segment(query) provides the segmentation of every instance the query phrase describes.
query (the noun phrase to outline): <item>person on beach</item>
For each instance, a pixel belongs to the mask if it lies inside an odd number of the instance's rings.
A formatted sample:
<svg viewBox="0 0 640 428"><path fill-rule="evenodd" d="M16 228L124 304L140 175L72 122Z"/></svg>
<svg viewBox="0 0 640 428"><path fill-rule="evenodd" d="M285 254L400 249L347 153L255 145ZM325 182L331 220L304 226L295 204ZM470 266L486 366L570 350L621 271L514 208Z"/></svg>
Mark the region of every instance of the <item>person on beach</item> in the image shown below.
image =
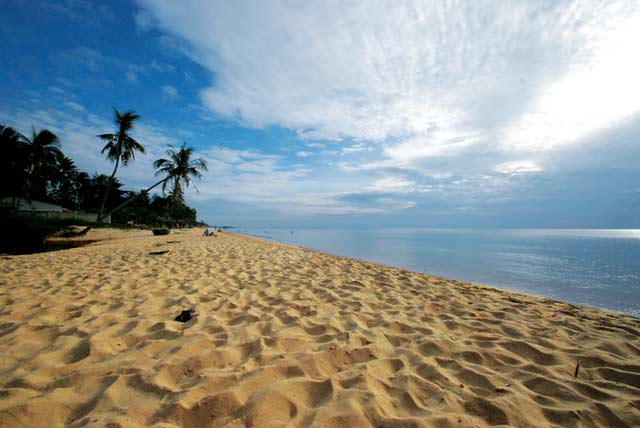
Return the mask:
<svg viewBox="0 0 640 428"><path fill-rule="evenodd" d="M206 228L203 234L203 236L218 236L216 235L207 228L207 230Z"/></svg>

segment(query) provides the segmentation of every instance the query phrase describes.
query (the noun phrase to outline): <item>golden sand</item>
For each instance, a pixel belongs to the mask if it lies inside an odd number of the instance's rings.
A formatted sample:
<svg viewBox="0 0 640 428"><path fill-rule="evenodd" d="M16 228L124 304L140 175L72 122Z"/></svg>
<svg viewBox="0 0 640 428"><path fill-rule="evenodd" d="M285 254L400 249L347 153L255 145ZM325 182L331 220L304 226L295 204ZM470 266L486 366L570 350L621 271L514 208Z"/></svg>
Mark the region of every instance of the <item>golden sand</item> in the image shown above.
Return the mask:
<svg viewBox="0 0 640 428"><path fill-rule="evenodd" d="M0 267L0 427L388 427L640 427L640 320L628 316L455 281L228 234L213 238L200 237L201 229L156 237L147 231L93 230L85 239L102 239L88 246L63 251L1 258ZM184 324L173 320L181 309L197 309L197 318ZM164 249L171 252L154 256L148 253ZM578 376L574 377L577 361L581 361Z"/></svg>

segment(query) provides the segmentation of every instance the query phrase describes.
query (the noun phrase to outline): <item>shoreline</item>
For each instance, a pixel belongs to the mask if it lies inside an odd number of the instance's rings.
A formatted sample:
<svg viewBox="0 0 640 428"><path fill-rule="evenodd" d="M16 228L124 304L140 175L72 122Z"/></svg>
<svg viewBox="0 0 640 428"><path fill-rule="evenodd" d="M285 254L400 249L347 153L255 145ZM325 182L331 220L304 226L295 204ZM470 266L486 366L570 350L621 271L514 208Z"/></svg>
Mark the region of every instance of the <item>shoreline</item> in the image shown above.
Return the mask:
<svg viewBox="0 0 640 428"><path fill-rule="evenodd" d="M231 232L223 232L237 237L254 239L260 241L292 248L297 248L330 256L363 263L367 263L401 271L405 271L456 283L473 285L473 286L517 294L542 300L546 300L571 306L608 312L613 314L626 316L640 320L640 314L637 315L621 311L558 299L551 298L540 294L513 289L508 286L501 286L471 281L461 280L451 277L438 275L405 268L383 263L370 261L369 260L346 256L302 246L300 245L286 243L269 237Z"/></svg>
<svg viewBox="0 0 640 428"><path fill-rule="evenodd" d="M200 229L173 231L169 236L153 237L149 231L100 229L89 232L89 238L101 240L83 247L0 259L0 425L10 427L67 426L183 428L192 427L389 427L478 426L547 427L640 426L640 319L626 314L566 303L485 285L462 282L228 232L202 238ZM184 309L196 309L196 318L184 324L173 320Z"/></svg>
<svg viewBox="0 0 640 428"><path fill-rule="evenodd" d="M300 250L360 263L373 265L396 270L409 272L413 274L423 275L440 280L458 284L464 284L496 291L510 293L544 301L567 305L573 307L607 312L612 314L625 316L640 320L640 316L620 311L552 298L539 294L512 289L507 286L501 286L470 281L461 280L451 277L432 274L428 272L422 272L392 265L333 253L299 245L287 243L277 239L264 236L236 232L222 231L221 233L241 239L250 239L287 248ZM93 244L119 238L116 236L122 232L139 232L146 235L149 230L143 229L95 228L104 231L116 231L103 238L94 240L87 240L83 237L59 238L53 238L53 242L59 242L63 244L61 248L42 252L47 253L83 247ZM192 228L190 229L172 229L173 235L187 233L201 228ZM63 247L64 243L72 243L76 241L87 242L76 246ZM32 254L8 255L9 258ZM618 229L621 230L634 230L636 229ZM583 229L570 229L574 231ZM619 230L617 229L606 229L610 230Z"/></svg>

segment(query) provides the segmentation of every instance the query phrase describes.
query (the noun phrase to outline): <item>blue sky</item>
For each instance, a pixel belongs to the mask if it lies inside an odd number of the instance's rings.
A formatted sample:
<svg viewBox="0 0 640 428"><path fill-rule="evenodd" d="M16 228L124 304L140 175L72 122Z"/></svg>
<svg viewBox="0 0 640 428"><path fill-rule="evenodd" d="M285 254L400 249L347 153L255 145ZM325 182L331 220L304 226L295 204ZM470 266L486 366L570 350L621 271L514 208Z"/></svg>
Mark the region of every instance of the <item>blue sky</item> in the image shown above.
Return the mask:
<svg viewBox="0 0 640 428"><path fill-rule="evenodd" d="M0 122L26 133L32 124L58 133L64 150L84 171L109 173L112 167L102 159L96 134L112 131L112 107L134 110L142 116L134 135L149 151L118 175L130 189L142 188L153 180L152 162L171 144L189 143L209 162L210 171L187 198L206 222L251 227L374 227L394 225L434 227L640 227L640 57L636 51L640 33L640 4L636 1L320 1L116 1L108 2L7 0L0 16L0 45L4 60L0 72Z"/></svg>

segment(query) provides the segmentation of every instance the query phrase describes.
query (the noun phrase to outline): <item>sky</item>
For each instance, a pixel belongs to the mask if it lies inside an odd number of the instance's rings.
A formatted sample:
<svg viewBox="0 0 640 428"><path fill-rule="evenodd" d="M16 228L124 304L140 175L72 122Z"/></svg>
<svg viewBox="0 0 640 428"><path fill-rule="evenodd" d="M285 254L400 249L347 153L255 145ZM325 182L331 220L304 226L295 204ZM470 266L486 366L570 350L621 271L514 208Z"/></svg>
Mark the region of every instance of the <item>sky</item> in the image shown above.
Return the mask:
<svg viewBox="0 0 640 428"><path fill-rule="evenodd" d="M132 135L148 150L117 175L128 189L139 190L154 182L153 161L163 155L169 145L191 144L209 164L209 172L187 192L187 202L198 210L199 218L211 224L245 227L503 227L640 228L640 2L636 1L494 1L342 0L196 1L147 0L98 2L83 0L4 0L0 17L0 122L26 134L32 127L49 129L59 135L63 151L84 171L110 174L112 167L100 154L101 144L95 135L114 131L113 108L136 111L141 117Z"/></svg>

